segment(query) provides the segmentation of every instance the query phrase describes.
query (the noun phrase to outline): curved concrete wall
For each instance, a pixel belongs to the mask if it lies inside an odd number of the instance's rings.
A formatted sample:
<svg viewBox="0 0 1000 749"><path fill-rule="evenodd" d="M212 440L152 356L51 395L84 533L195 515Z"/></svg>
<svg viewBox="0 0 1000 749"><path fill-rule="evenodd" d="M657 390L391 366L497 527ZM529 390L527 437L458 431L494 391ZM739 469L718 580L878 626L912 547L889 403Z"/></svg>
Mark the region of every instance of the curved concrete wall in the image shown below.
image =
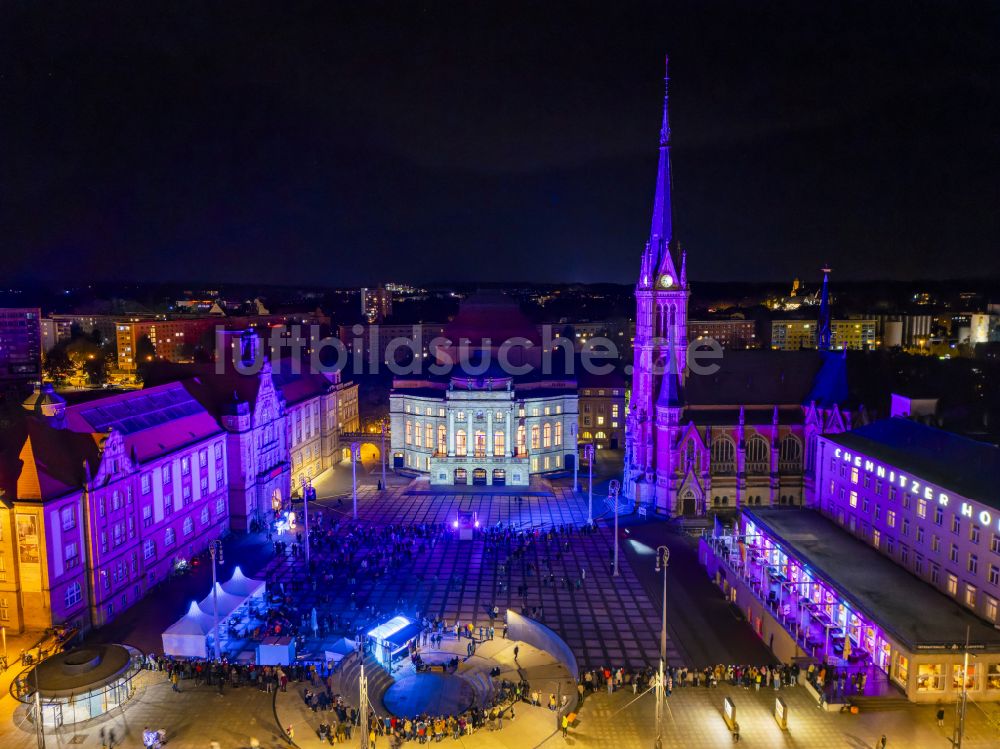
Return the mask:
<svg viewBox="0 0 1000 749"><path fill-rule="evenodd" d="M508 638L515 640L520 640L549 653L566 666L575 681L579 681L579 672L576 658L566 643L548 627L530 618L521 615L509 609L506 612L508 628Z"/></svg>

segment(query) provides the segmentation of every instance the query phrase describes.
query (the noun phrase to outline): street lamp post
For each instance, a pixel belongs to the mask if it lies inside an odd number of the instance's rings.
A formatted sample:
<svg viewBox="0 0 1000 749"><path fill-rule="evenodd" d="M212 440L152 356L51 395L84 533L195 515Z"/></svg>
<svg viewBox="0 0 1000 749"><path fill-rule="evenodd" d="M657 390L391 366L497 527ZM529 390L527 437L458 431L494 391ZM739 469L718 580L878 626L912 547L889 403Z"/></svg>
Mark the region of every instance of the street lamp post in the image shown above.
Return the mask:
<svg viewBox="0 0 1000 749"><path fill-rule="evenodd" d="M363 662L360 669L359 686L359 717L360 741L360 749L370 749L369 744L369 725L368 714L369 710L368 703L367 679L364 672Z"/></svg>
<svg viewBox="0 0 1000 749"><path fill-rule="evenodd" d="M357 480L356 467L360 451L360 442L352 442L350 448L351 452L352 472L352 484L353 506L353 519L358 520L357 499Z"/></svg>
<svg viewBox="0 0 1000 749"><path fill-rule="evenodd" d="M310 537L309 520L308 505L310 492L312 491L311 480L306 477L302 477L301 482L304 506L303 510L305 531L305 538L304 549L307 568L310 561Z"/></svg>
<svg viewBox="0 0 1000 749"><path fill-rule="evenodd" d="M578 490L579 447L578 444L578 425L574 423L570 425L570 433L576 454L574 462L573 494L575 497Z"/></svg>
<svg viewBox="0 0 1000 749"><path fill-rule="evenodd" d="M208 546L212 563L212 579L213 613L214 653L215 661L221 661L221 652L219 636L218 600L217 593L217 564L224 564L222 539L214 539L210 541Z"/></svg>
<svg viewBox="0 0 1000 749"><path fill-rule="evenodd" d="M659 545L656 551L656 571L663 573L662 605L659 673L656 708L656 736L655 748L659 749L662 745L663 725L663 718L665 710L665 670L667 633L666 624L666 593L667 569L670 552L668 547L664 545Z"/></svg>
<svg viewBox="0 0 1000 749"><path fill-rule="evenodd" d="M386 490L386 468L387 458L385 450L386 420L383 418L381 422L381 440L380 457L381 467L382 489Z"/></svg>
<svg viewBox="0 0 1000 749"><path fill-rule="evenodd" d="M588 525L593 525L593 465L595 453L595 448L592 442L584 447L584 454L588 461Z"/></svg>
<svg viewBox="0 0 1000 749"><path fill-rule="evenodd" d="M614 547L613 570L613 577L620 577L619 564L619 494L621 486L620 482L615 479L610 482L609 487L609 498L611 498L613 503L614 521Z"/></svg>

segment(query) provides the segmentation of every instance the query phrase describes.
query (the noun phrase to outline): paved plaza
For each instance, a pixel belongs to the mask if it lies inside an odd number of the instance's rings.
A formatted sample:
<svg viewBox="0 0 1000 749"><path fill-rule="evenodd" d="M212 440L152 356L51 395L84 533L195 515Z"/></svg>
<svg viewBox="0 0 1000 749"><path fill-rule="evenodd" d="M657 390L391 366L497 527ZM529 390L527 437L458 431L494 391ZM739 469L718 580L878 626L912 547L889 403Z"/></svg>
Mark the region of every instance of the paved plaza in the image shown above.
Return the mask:
<svg viewBox="0 0 1000 749"><path fill-rule="evenodd" d="M362 523L395 524L450 524L464 512L475 513L483 529L500 524L520 531L537 530L544 533L521 560L512 560L505 549L489 553L483 540L461 541L452 532L406 567L372 585L358 586L355 602L360 609L369 606L382 613L405 613L487 626L490 608L537 611L541 620L564 639L576 655L581 670L607 665L634 668L656 664L659 649L660 607L646 592L621 553L620 578L611 577L613 537L606 515L594 534L572 533L559 542L545 540L544 532L554 527L583 528L587 518L587 499L557 486L549 492L522 494L511 491L451 493L394 487L384 491L365 486L359 490L359 519ZM304 605L337 610L350 604L350 591L334 591L326 605L319 602L320 596L306 589ZM276 561L269 570L279 578L304 580L304 571L298 561L289 557ZM352 508L349 497L341 506L334 500L320 501L327 512L349 520ZM668 643L668 659L677 664L682 660L679 652ZM606 512L602 502L595 498L595 515ZM517 590L526 585L527 593L523 598Z"/></svg>
<svg viewBox="0 0 1000 749"><path fill-rule="evenodd" d="M359 488L359 518L363 527L398 525L448 525L463 512L474 512L484 530L501 524L519 531L538 530L540 535L517 556L503 543L492 546L481 538L463 542L452 533L408 541L412 554L387 571L372 568L351 585L347 571L329 563L350 533L358 534L351 518L351 498L325 497L310 506L327 528L340 519L331 541L313 551L321 582L313 590L301 558L288 553L278 556L258 539L237 540L234 554L249 572L284 584L297 610L336 615L339 625L325 637L338 637L356 626L396 612L488 626L490 608L533 611L569 644L583 670L603 665L636 668L655 662L659 644L660 616L656 574L649 571L649 548L658 540L655 525L622 524L621 578L612 578L610 568L613 541L607 510L595 491L596 532L546 535L554 527L582 528L587 516L587 496L574 496L567 485L520 493L510 490L442 492L401 484L382 491L366 485ZM723 696L731 696L737 707L744 745L766 747L871 747L884 732L889 746L946 747L953 722L950 706L945 728L935 726L933 705L851 715L821 711L803 687L780 691L789 708L789 729L782 733L772 717L775 694L723 687L711 689L689 687L675 690L669 700L664 745L672 747L719 747L733 744L720 713ZM76 744L86 749L101 747L100 728L113 728L121 746L139 747L142 727L166 728L172 749L204 749L215 739L226 749L244 749L254 736L267 749L287 746L279 726L294 725L296 746L319 749L314 730L318 718L306 708L293 682L287 693L271 694L252 688L229 690L220 698L212 687L183 684L181 693L173 693L162 673L141 673L136 697L122 711L50 733L46 745ZM611 695L603 692L587 696L567 740L556 731L554 715L544 708L517 707L517 720L494 732L483 730L458 742L468 746L520 748L556 745L649 747L656 735L652 694L634 696L628 687ZM187 600L205 595L204 570L197 575L168 583L161 595L141 602L111 632L96 632L94 639L112 637L153 649L162 628L182 612ZM6 693L15 668L0 676L0 747L22 749L36 744L25 710ZM1000 707L971 705L965 747L1000 746ZM495 641L480 644L479 667L496 659L504 673L511 673L510 643L502 640L499 623ZM668 656L674 664L688 662L687 651L709 652L716 646L708 639L695 648L670 642ZM684 598L686 582L672 577L676 600L693 611L695 602ZM358 541L357 558L373 552L377 539ZM674 575L692 576L701 570L683 566L679 550ZM462 651L465 642L446 639L443 651ZM309 636L306 649L322 647L322 639ZM351 676L345 669L343 691L349 695ZM699 624L692 619L684 634Z"/></svg>

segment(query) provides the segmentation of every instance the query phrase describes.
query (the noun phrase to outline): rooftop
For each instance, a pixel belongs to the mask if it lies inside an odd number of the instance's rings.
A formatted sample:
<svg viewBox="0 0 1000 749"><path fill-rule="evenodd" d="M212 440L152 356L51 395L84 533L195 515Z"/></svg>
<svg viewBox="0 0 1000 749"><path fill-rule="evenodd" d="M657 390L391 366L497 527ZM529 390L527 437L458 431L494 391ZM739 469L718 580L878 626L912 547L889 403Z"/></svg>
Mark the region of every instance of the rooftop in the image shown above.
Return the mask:
<svg viewBox="0 0 1000 749"><path fill-rule="evenodd" d="M1000 448L904 418L896 417L882 419L848 432L827 435L828 440L851 450L881 461L952 491L956 494L1000 509Z"/></svg>
<svg viewBox="0 0 1000 749"><path fill-rule="evenodd" d="M812 573L838 589L851 606L864 613L912 650L950 649L955 643L964 643L967 626L971 645L1000 651L1000 632L946 595L913 575L868 545L857 539L815 511L803 509L744 509L743 513L785 549L809 567Z"/></svg>

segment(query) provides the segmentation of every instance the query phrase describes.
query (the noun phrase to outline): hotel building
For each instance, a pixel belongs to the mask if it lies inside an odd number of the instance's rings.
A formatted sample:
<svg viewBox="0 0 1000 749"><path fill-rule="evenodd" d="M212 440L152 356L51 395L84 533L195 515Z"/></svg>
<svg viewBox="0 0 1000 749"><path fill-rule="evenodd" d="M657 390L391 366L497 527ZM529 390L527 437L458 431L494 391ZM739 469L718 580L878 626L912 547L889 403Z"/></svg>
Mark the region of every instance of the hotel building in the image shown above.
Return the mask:
<svg viewBox="0 0 1000 749"><path fill-rule="evenodd" d="M993 625L1000 625L1000 449L899 417L881 420L846 433L820 436L817 445L816 509L871 547Z"/></svg>

